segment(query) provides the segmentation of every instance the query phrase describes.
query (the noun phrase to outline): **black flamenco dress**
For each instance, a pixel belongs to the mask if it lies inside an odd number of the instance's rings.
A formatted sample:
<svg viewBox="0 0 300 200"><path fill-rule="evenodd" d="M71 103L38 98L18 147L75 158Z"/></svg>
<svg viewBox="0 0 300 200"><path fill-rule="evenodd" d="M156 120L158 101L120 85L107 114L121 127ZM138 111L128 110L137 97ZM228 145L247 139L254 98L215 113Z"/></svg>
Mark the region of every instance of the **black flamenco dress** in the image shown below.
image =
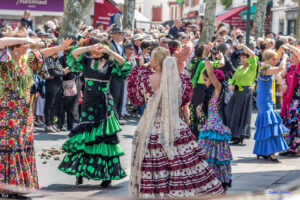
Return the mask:
<svg viewBox="0 0 300 200"><path fill-rule="evenodd" d="M110 80L113 74L125 79L130 71L130 66L125 62L122 67L118 67L115 61L108 60L101 69L98 70L98 61L91 58L84 54L76 59L70 54L67 61L71 71L76 72L83 71L85 82L85 90L81 109L82 115L79 125L72 129L68 140L63 144L63 148L66 154L58 169L65 173L94 180L118 180L123 178L127 175L121 166L119 157L125 154L119 144L119 140L117 134L121 129L119 124L115 116L113 99L109 89Z"/></svg>

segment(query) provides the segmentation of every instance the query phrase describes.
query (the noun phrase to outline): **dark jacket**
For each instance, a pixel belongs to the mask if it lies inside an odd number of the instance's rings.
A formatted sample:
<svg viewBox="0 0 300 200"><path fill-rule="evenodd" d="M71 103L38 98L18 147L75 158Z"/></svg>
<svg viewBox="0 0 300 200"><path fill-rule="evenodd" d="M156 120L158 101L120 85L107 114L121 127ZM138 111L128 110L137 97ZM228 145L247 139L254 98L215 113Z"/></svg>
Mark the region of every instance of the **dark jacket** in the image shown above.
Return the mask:
<svg viewBox="0 0 300 200"><path fill-rule="evenodd" d="M175 26L174 26L169 30L169 34L173 36L174 37L175 37L179 34L180 30Z"/></svg>

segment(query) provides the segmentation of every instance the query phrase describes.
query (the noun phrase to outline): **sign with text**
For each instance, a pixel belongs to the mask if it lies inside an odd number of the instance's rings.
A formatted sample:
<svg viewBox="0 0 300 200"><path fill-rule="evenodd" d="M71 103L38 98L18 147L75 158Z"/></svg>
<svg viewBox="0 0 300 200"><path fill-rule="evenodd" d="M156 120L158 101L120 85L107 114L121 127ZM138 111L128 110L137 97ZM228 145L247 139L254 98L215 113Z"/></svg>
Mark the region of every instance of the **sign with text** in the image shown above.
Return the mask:
<svg viewBox="0 0 300 200"><path fill-rule="evenodd" d="M96 23L102 22L103 26L105 30L109 25L110 21L110 16L114 14L118 11L116 7L108 1L107 0L103 0L103 3L95 3L94 18L94 25L96 25Z"/></svg>
<svg viewBox="0 0 300 200"><path fill-rule="evenodd" d="M64 10L64 0L0 0L0 9L15 10L23 10L40 11L59 12L63 12Z"/></svg>

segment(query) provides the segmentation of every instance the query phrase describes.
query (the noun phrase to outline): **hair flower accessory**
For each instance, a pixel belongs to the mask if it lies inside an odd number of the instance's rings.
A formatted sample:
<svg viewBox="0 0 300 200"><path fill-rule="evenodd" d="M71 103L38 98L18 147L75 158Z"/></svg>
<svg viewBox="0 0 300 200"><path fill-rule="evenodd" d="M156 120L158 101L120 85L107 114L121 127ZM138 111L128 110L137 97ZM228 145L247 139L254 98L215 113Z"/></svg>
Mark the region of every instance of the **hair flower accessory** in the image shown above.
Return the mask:
<svg viewBox="0 0 300 200"><path fill-rule="evenodd" d="M170 55L171 53L172 55L175 50L175 48L171 46L169 46Z"/></svg>
<svg viewBox="0 0 300 200"><path fill-rule="evenodd" d="M217 77L218 81L222 82L220 81L223 81L225 76L224 77L224 72L222 70L216 69L215 68L214 72L216 76L216 79Z"/></svg>

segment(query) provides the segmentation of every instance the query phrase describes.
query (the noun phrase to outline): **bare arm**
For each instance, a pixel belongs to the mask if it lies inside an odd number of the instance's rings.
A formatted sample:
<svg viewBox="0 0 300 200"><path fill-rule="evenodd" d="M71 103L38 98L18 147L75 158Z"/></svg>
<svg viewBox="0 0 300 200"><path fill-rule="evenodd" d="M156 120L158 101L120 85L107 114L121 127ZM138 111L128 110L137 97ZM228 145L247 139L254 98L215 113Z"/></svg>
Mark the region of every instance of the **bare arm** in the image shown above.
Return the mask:
<svg viewBox="0 0 300 200"><path fill-rule="evenodd" d="M221 91L221 87L222 87L220 82L217 79L215 75L213 67L211 65L209 60L205 60L205 65L209 79L210 79L215 89L214 97L218 97ZM211 43L207 45L204 50L204 57L208 57L209 52L211 51L213 46L212 45Z"/></svg>
<svg viewBox="0 0 300 200"><path fill-rule="evenodd" d="M2 37L4 38L0 38L0 49L2 49L6 47L7 46L17 45L18 44L33 43L33 41L29 38L24 37L20 38L16 37Z"/></svg>
<svg viewBox="0 0 300 200"><path fill-rule="evenodd" d="M285 81L285 77L287 73L287 70L286 69L280 72L276 75L276 79L279 84L282 85L286 84Z"/></svg>
<svg viewBox="0 0 300 200"><path fill-rule="evenodd" d="M250 57L254 57L255 55L255 53L245 45L243 44L239 44L238 47L239 49L243 49L245 53L247 53Z"/></svg>
<svg viewBox="0 0 300 200"><path fill-rule="evenodd" d="M76 60L81 54L91 51L92 49L93 51L94 46L93 48L94 44L93 46L81 47L73 50L72 53L72 54Z"/></svg>
<svg viewBox="0 0 300 200"><path fill-rule="evenodd" d="M62 44L58 46L54 47L47 48L40 50L40 51L44 57L49 57L56 53L60 52L60 51L68 49L70 45L73 41L72 39L68 39L64 40L63 38L62 43Z"/></svg>
<svg viewBox="0 0 300 200"><path fill-rule="evenodd" d="M273 75L278 73L284 70L286 66L287 57L289 57L285 54L283 57L283 58L279 66L280 67L272 67L266 70L266 75Z"/></svg>
<svg viewBox="0 0 300 200"><path fill-rule="evenodd" d="M277 63L280 59L282 55L283 49L284 51L284 46L282 45L279 49L277 53L276 62Z"/></svg>
<svg viewBox="0 0 300 200"><path fill-rule="evenodd" d="M125 60L122 56L111 50L108 50L108 54L117 62L120 67L124 64Z"/></svg>

